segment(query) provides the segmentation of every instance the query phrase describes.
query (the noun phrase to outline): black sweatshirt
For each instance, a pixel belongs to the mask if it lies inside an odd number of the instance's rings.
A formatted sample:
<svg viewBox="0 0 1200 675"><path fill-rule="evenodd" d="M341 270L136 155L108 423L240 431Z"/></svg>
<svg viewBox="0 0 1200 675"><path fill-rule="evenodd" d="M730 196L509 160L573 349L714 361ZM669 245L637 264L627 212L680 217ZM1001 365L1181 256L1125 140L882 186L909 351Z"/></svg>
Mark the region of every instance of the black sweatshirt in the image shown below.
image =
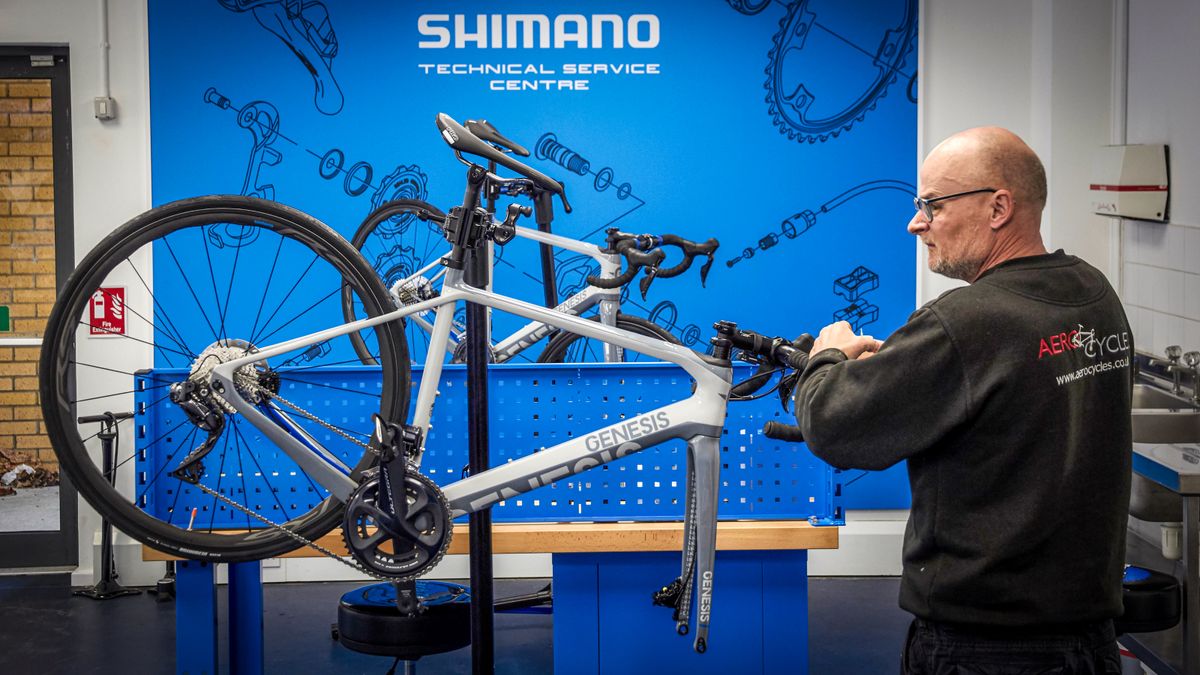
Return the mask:
<svg viewBox="0 0 1200 675"><path fill-rule="evenodd" d="M831 348L813 355L795 394L798 421L812 452L837 468L883 469L907 458L912 504L904 540L900 606L921 618L944 622L1027 627L1101 620L1119 615L1131 465L1131 334L1121 303L1103 275L1082 260L1059 252L1010 260L991 269L972 285L950 291L918 310L871 358L849 362L841 351Z"/></svg>

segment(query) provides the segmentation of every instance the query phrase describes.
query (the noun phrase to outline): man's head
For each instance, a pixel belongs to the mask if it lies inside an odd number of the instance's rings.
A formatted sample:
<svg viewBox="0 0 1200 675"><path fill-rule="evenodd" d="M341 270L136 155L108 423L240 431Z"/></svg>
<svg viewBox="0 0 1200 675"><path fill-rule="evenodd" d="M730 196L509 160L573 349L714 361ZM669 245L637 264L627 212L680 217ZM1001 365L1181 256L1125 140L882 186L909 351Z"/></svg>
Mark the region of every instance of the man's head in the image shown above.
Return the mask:
<svg viewBox="0 0 1200 675"><path fill-rule="evenodd" d="M945 140L931 151L921 168L919 198L930 202L926 207L932 218L919 209L908 225L909 232L918 236L927 247L929 267L933 272L970 282L992 266L1009 259L1046 252L1040 237L1040 222L1047 195L1045 171L1036 154L1016 134L998 127L981 127L963 131ZM966 192L971 194L937 199Z"/></svg>

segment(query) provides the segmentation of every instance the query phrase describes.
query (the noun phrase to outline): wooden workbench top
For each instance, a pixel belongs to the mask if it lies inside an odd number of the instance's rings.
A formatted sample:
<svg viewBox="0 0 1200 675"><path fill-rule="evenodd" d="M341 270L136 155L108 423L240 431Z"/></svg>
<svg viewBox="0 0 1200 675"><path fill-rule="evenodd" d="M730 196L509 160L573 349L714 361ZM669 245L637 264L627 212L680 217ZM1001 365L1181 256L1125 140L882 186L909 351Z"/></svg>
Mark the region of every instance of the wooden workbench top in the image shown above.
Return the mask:
<svg viewBox="0 0 1200 675"><path fill-rule="evenodd" d="M638 522L634 523L502 523L493 525L493 553L579 553L655 551L679 551L682 547L684 525L680 522ZM723 521L718 524L717 550L769 550L832 549L838 547L838 528L830 526L815 527L806 521ZM448 554L468 553L468 526L456 524ZM317 543L341 555L348 554L339 528L322 537ZM143 546L143 560L171 560L179 558ZM315 557L321 554L310 548L304 547L279 557Z"/></svg>

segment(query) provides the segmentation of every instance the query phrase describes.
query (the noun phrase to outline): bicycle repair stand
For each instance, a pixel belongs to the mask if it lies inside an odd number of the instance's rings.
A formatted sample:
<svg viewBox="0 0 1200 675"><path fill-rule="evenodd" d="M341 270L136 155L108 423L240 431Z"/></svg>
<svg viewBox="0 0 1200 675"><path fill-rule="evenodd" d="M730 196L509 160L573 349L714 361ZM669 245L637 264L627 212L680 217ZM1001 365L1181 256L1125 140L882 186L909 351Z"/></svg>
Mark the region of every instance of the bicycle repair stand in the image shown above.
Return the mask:
<svg viewBox="0 0 1200 675"><path fill-rule="evenodd" d="M73 590L72 594L98 600L142 594L142 590L123 587L117 581L119 577L116 568L112 539L112 524L106 519L102 519L101 557L101 579L92 587ZM103 470L111 485L115 485L114 456L116 443L118 439L118 422L134 417L132 413L117 413L107 412L100 415L78 417L79 424L101 423L101 430L96 434L101 443Z"/></svg>
<svg viewBox="0 0 1200 675"><path fill-rule="evenodd" d="M494 672L494 601L492 543L492 512L490 508L469 515L469 562L470 566L472 671L474 675L489 675ZM469 302L467 309L467 362L469 471L472 475L489 469L488 363L490 354L487 307ZM486 244L482 248L468 251L465 282L479 288L487 288L490 275Z"/></svg>
<svg viewBox="0 0 1200 675"><path fill-rule="evenodd" d="M470 592L461 586L423 580L369 585L344 594L339 604L338 619L332 635L351 651L396 657L391 672L403 661L405 674L415 672L415 659L472 644L472 673L480 675L494 673L494 597L490 508L469 515ZM467 469L472 475L489 469L487 362L491 361L488 309L482 305L469 303L466 309L466 342L469 463ZM462 263L465 283L487 290L490 280L490 243L482 234L484 223L467 215L461 226L480 229L468 233ZM481 195L486 173L479 167L471 166L462 212L475 213L481 196L486 198L485 210L494 215L496 194Z"/></svg>

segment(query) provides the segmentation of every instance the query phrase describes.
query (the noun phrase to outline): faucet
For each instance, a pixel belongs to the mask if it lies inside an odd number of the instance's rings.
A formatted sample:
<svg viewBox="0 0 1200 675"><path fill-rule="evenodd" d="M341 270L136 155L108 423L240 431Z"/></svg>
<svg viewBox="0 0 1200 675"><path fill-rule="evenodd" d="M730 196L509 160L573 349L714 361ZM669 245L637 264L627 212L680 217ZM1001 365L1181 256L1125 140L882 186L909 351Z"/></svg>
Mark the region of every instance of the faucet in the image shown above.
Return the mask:
<svg viewBox="0 0 1200 675"><path fill-rule="evenodd" d="M1182 354L1182 348L1177 345L1172 345L1165 348L1165 353L1168 360L1164 361L1156 358L1149 359L1149 364L1153 366L1163 366L1166 370L1172 374L1173 380L1172 392L1176 395L1181 395L1181 374L1186 369L1178 364Z"/></svg>
<svg viewBox="0 0 1200 675"><path fill-rule="evenodd" d="M1200 407L1200 351L1189 351L1183 355L1183 360L1192 375L1192 400L1193 406Z"/></svg>

